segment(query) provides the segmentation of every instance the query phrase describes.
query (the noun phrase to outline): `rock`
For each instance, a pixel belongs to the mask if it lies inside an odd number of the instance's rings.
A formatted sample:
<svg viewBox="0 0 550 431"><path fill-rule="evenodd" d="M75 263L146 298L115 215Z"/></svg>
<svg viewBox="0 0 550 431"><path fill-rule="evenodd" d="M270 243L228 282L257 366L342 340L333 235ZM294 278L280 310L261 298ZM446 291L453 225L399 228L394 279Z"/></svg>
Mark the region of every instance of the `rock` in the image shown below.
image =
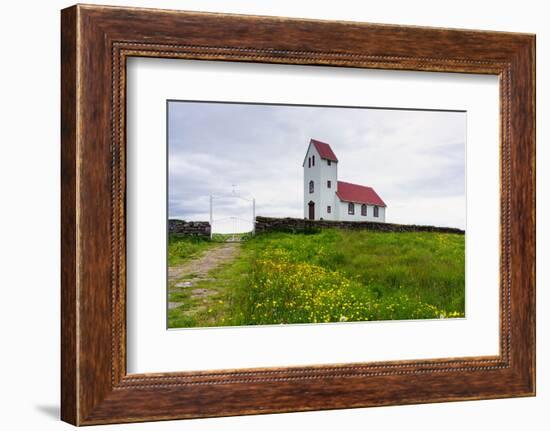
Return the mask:
<svg viewBox="0 0 550 431"><path fill-rule="evenodd" d="M218 293L217 291L203 288L197 288L199 289L194 289L191 296L194 298L205 298L214 294Z"/></svg>
<svg viewBox="0 0 550 431"><path fill-rule="evenodd" d="M210 238L211 227L209 222L201 221L187 221L175 219L169 219L168 222L168 228L170 234L186 236L191 236L198 237L206 239Z"/></svg>
<svg viewBox="0 0 550 431"><path fill-rule="evenodd" d="M276 231L293 233L300 232L308 232L312 233L318 231L323 228L330 228L368 230L386 232L431 232L459 234L464 235L464 230L453 228L432 226L414 225L405 225L388 223L361 221L341 221L319 220L311 220L292 218L281 218L257 216L255 223L255 229L256 233L272 232Z"/></svg>

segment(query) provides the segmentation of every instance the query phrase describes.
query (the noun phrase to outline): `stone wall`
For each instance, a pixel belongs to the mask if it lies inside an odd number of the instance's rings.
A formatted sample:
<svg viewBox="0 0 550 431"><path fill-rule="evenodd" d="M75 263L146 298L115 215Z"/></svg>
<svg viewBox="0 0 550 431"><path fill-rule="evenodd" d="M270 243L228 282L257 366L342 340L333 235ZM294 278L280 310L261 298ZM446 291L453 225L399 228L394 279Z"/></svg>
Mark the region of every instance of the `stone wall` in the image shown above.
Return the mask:
<svg viewBox="0 0 550 431"><path fill-rule="evenodd" d="M464 234L463 230L453 228L429 226L417 225L406 225L387 223L370 222L340 221L318 220L310 220L294 218L277 218L256 216L256 233L272 232L276 231L283 232L314 232L324 228L356 229L370 230L388 232L436 232L445 233Z"/></svg>
<svg viewBox="0 0 550 431"><path fill-rule="evenodd" d="M206 238L210 238L211 231L211 227L209 222L199 221L187 221L175 219L169 219L168 222L168 228L169 234L172 234L186 236L190 236Z"/></svg>

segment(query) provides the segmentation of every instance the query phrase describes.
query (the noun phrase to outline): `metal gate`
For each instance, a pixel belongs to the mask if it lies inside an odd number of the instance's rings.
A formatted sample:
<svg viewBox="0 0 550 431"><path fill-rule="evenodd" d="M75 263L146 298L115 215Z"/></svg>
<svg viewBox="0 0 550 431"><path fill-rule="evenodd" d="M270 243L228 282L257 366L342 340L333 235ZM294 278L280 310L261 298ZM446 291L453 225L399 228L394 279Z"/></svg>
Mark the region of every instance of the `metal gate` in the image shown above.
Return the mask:
<svg viewBox="0 0 550 431"><path fill-rule="evenodd" d="M210 214L211 240L222 242L239 242L255 234L255 198L239 194L234 191L228 194L214 194L210 195Z"/></svg>

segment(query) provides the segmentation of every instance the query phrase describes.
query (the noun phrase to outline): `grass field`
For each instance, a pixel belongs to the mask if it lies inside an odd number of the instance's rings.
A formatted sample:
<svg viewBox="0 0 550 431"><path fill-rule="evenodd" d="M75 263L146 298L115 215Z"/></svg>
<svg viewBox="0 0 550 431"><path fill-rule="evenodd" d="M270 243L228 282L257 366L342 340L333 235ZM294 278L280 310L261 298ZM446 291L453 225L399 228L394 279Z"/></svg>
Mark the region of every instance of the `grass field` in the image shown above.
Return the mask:
<svg viewBox="0 0 550 431"><path fill-rule="evenodd" d="M170 235L168 245L168 266L175 266L198 255L215 246L215 243L198 238L194 238Z"/></svg>
<svg viewBox="0 0 550 431"><path fill-rule="evenodd" d="M294 234L278 233L262 234L244 241L236 258L213 271L212 277L201 281L197 286L215 293L201 298L193 298L184 290L171 292L169 300L181 301L182 305L169 310L169 327L184 327L326 322L463 317L465 304L464 235L429 233L393 233L328 229L314 234ZM196 254L221 244L179 238L177 242L170 240L169 261L172 266L188 257L187 252Z"/></svg>

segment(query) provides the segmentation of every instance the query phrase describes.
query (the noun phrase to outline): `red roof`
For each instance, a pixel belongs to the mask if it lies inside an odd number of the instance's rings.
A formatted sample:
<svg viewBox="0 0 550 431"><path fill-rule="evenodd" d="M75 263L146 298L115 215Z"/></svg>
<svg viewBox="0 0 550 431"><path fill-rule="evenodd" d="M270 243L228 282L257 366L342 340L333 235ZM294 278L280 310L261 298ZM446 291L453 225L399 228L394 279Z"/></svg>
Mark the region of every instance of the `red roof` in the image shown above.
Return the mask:
<svg viewBox="0 0 550 431"><path fill-rule="evenodd" d="M339 199L346 202L362 203L386 207L386 205L373 188L341 181L337 181L337 191L336 193Z"/></svg>
<svg viewBox="0 0 550 431"><path fill-rule="evenodd" d="M338 160L332 149L329 144L319 141L312 139L310 141L315 147L317 151L322 159L331 160L331 161L338 162Z"/></svg>

